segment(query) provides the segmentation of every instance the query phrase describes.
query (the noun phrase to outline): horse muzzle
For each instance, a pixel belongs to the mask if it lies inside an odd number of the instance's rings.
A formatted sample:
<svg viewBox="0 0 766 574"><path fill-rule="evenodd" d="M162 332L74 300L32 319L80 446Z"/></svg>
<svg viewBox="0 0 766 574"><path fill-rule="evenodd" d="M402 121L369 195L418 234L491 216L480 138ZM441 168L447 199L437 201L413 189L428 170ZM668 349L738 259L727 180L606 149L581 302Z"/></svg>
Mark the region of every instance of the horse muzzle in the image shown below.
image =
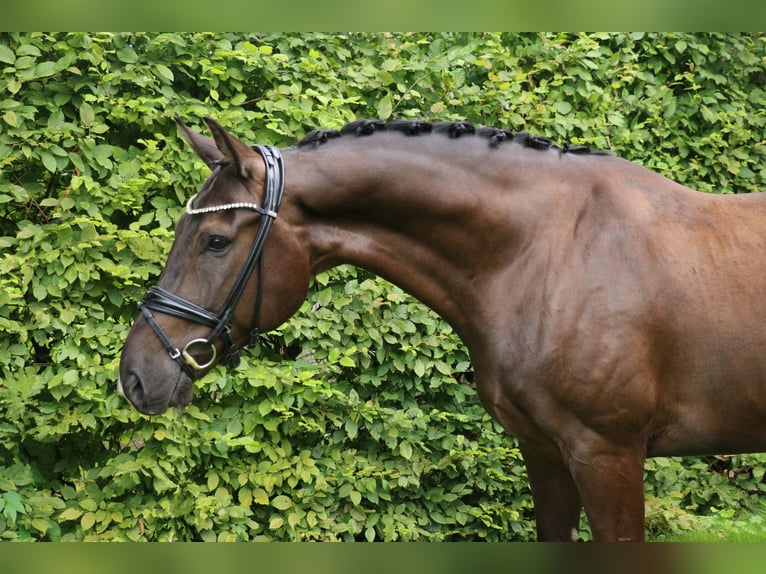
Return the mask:
<svg viewBox="0 0 766 574"><path fill-rule="evenodd" d="M171 407L182 407L190 403L193 397L193 380L182 371L179 372L177 378L169 385L155 385L150 387L142 376L137 372L129 371L124 378L121 373L118 377L117 388L121 395L137 410L143 414L150 415L158 415L163 413ZM152 392L148 392L149 387L155 390Z"/></svg>

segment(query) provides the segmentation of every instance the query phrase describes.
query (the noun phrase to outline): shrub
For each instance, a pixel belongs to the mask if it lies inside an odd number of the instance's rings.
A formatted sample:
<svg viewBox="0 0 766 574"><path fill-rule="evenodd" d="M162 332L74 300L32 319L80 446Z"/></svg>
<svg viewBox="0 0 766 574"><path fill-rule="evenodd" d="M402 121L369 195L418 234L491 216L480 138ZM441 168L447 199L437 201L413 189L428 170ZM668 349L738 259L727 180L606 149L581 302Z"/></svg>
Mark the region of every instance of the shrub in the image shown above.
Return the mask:
<svg viewBox="0 0 766 574"><path fill-rule="evenodd" d="M302 311L276 332L267 335L234 372L217 369L198 384L196 402L184 411L149 419L136 414L115 392L119 350L147 285L160 273L184 199L197 190L206 172L175 134L174 113L193 123L208 113L244 139L286 146L315 127L336 128L357 117L466 119L609 149L702 191L757 191L764 177L764 39L758 35L620 34L83 34L8 33L0 35L0 248L0 538L20 540L526 540L534 537L531 499L518 449L477 403L465 348L441 319L395 287L360 270L344 266L317 277ZM660 459L647 464L648 493L694 512L749 503L762 489L764 457L752 455L734 458Z"/></svg>

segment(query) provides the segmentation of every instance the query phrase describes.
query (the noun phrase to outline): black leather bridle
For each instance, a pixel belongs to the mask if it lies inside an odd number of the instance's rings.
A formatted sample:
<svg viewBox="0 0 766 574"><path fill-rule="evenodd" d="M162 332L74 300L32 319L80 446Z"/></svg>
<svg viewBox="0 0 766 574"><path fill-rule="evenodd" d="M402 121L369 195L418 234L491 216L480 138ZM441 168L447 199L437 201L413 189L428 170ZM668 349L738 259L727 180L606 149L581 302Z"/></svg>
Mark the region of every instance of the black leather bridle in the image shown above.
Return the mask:
<svg viewBox="0 0 766 574"><path fill-rule="evenodd" d="M164 346L170 356L190 378L194 379L197 371L205 370L215 361L217 354L215 343L220 337L227 352L221 361L228 366L235 366L240 362L241 350L234 342L231 333L231 319L238 302L255 267L259 266L258 290L250 341L257 335L262 301L263 285L263 251L265 242L280 206L284 189L284 166L279 148L264 145L251 147L261 155L266 166L263 205L241 202L194 209L193 204L196 195L188 201L185 213L195 216L235 209L248 209L262 214L259 227L247 259L222 308L217 314L158 286L150 287L139 307L141 312ZM210 327L213 332L206 338L193 339L180 349L171 342L154 317L152 311L159 312ZM201 363L194 357L193 352L207 352L205 361Z"/></svg>

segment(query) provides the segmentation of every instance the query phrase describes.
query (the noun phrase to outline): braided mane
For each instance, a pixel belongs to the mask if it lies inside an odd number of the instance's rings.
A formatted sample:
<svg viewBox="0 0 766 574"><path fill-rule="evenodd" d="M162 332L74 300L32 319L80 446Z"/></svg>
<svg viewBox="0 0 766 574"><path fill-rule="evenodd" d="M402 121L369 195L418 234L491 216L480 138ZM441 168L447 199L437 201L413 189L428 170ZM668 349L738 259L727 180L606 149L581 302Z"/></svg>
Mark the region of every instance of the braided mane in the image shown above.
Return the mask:
<svg viewBox="0 0 766 574"><path fill-rule="evenodd" d="M396 120L388 122L376 119L361 119L352 122L338 130L321 129L312 131L296 144L298 148L311 148L320 146L333 139L348 136L364 137L381 132L398 132L410 136L419 136L425 134L442 134L452 139L470 136L480 137L487 140L491 148L497 148L504 142L513 142L529 148L544 150L552 149L567 153L579 153L608 154L608 152L592 151L586 145L571 145L567 142L562 146L555 145L549 138L532 135L525 131L515 132L506 129L478 126L466 121L442 122L433 123L421 120Z"/></svg>

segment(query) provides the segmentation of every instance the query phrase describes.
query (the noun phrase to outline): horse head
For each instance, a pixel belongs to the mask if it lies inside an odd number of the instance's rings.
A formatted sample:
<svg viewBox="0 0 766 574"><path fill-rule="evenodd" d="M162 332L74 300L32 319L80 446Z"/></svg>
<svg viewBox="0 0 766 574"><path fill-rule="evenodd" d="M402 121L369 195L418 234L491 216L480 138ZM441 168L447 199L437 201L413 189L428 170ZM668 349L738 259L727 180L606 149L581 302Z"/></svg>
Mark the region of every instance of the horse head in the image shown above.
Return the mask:
<svg viewBox="0 0 766 574"><path fill-rule="evenodd" d="M296 311L307 294L310 277L308 253L290 221L290 199L283 201L284 173L280 151L269 146L249 146L229 134L215 120L204 118L214 138L195 133L176 118L183 136L211 171L199 192L190 199L176 227L175 238L165 267L156 286L149 289L140 307L140 312L129 333L121 356L118 385L121 393L140 411L147 414L160 414L170 406L183 406L192 400L194 381L223 361L233 366L238 361L240 349L249 343L254 333L276 327Z"/></svg>

